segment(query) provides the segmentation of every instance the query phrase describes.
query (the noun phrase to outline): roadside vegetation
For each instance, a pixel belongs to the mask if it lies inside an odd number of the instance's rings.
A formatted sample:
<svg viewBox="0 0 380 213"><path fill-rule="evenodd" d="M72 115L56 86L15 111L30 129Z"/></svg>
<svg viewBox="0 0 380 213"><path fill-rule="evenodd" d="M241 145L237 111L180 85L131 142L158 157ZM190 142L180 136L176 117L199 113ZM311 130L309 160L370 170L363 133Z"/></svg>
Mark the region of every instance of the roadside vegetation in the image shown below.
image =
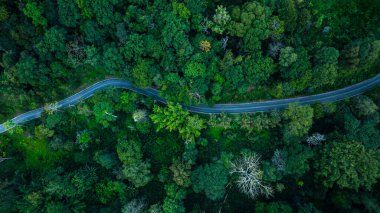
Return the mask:
<svg viewBox="0 0 380 213"><path fill-rule="evenodd" d="M380 1L362 0L252 0L248 1L192 0L22 0L18 1L0 0L0 121L4 122L17 114L43 106L45 110L41 118L17 127L0 136L0 212L211 212L379 212L380 206L380 117L380 89L376 88L362 95L336 103L299 106L296 102L284 110L261 113L229 115L225 114L211 115L193 114L182 108L180 103L193 104L237 103L314 94L347 86L378 74L380 62ZM160 95L168 101L167 105L160 104L150 98L129 91L110 88L66 109L58 109L57 101L72 94L82 86L91 84L108 77L119 77L130 81L139 88L151 87L161 90ZM11 128L14 124L7 122L6 127Z"/></svg>

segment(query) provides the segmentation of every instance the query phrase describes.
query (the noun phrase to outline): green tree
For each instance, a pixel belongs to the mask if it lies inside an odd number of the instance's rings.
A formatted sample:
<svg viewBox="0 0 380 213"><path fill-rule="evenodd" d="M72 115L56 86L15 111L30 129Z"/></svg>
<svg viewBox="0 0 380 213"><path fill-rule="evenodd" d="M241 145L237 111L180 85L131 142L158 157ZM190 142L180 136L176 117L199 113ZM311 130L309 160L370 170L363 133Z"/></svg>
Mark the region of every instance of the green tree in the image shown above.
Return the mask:
<svg viewBox="0 0 380 213"><path fill-rule="evenodd" d="M158 132L162 129L166 129L170 131L176 130L181 128L181 127L185 122L187 117L189 116L189 112L183 109L182 109L181 105L172 103L168 103L167 108L162 108L158 106L154 106L154 114L150 116L153 122L157 124L158 125L157 130Z"/></svg>
<svg viewBox="0 0 380 213"><path fill-rule="evenodd" d="M45 27L47 26L47 20L46 18L42 16L43 10L42 6L37 4L36 2L28 2L22 10L25 16L26 16L32 19L32 23L36 26L41 25Z"/></svg>
<svg viewBox="0 0 380 213"><path fill-rule="evenodd" d="M150 116L152 120L157 126L157 131L164 129L171 131L178 131L181 138L188 142L193 142L197 136L199 138L202 129L205 128L203 120L196 115L190 116L188 111L182 109L181 105L169 102L166 109L160 108L162 107L155 106L153 110L154 114Z"/></svg>
<svg viewBox="0 0 380 213"><path fill-rule="evenodd" d="M41 140L43 140L53 136L54 135L54 131L50 129L43 125L38 125L40 126L35 127L35 137L36 137Z"/></svg>
<svg viewBox="0 0 380 213"><path fill-rule="evenodd" d="M0 6L0 22L2 22L6 21L9 17L9 13L6 7L4 6Z"/></svg>
<svg viewBox="0 0 380 213"><path fill-rule="evenodd" d="M255 201L255 207L254 211L258 213L275 213L279 212L284 213L292 213L293 211L291 207L285 202L268 202L270 203L261 202L257 201L256 203Z"/></svg>
<svg viewBox="0 0 380 213"><path fill-rule="evenodd" d="M173 2L172 3L173 13L184 19L188 19L190 17L191 13L188 9L184 3L179 3L175 1Z"/></svg>
<svg viewBox="0 0 380 213"><path fill-rule="evenodd" d="M59 59L63 59L65 55L66 51L65 38L66 34L66 30L62 28L57 27L53 27L45 31L43 39L36 45L38 52L39 56L43 58L42 60L47 60L52 59L52 55Z"/></svg>
<svg viewBox="0 0 380 213"><path fill-rule="evenodd" d="M380 121L378 113L374 114L366 119L362 121L359 120L349 112L344 113L344 129L346 133L344 137L350 140L360 141L366 148L370 148L375 149L379 147L380 147L380 142L378 139L380 135L380 131L377 129L377 125L378 125ZM339 117L338 114L336 119L339 119L340 115Z"/></svg>
<svg viewBox="0 0 380 213"><path fill-rule="evenodd" d="M183 201L182 201L186 196L186 191L175 184L168 184L163 188L165 188L166 196L163 203L163 208L164 212L173 213L181 213L185 212L185 209L183 205Z"/></svg>
<svg viewBox="0 0 380 213"><path fill-rule="evenodd" d="M283 37L283 34L285 30L285 22L281 20L280 19L278 16L273 16L269 25L271 30L271 38L278 41L279 40Z"/></svg>
<svg viewBox="0 0 380 213"><path fill-rule="evenodd" d="M114 110L112 106L109 102L99 102L95 104L93 108L93 112L95 116L96 121L100 124L102 124L103 127L106 128L109 126L112 121L116 120L117 116L113 115Z"/></svg>
<svg viewBox="0 0 380 213"><path fill-rule="evenodd" d="M288 175L293 178L301 178L304 174L310 170L310 163L309 161L313 158L314 154L310 147L307 147L301 144L297 143L293 143L284 148L281 153L283 153L283 158L286 163L285 164L285 168L283 174Z"/></svg>
<svg viewBox="0 0 380 213"><path fill-rule="evenodd" d="M125 42L121 49L121 52L125 58L125 59L129 60L134 59L136 62L141 57L144 52L144 43L143 38L141 35L137 34L133 33L135 34L132 34L127 37Z"/></svg>
<svg viewBox="0 0 380 213"><path fill-rule="evenodd" d="M93 142L91 137L90 132L89 132L86 130L82 131L77 133L76 142L79 144L80 148L80 149L85 150L87 147L88 149L89 143Z"/></svg>
<svg viewBox="0 0 380 213"><path fill-rule="evenodd" d="M113 200L118 194L122 194L125 193L126 188L127 188L125 184L121 182L117 181L105 181L95 185L95 188L96 194L99 199L101 203L106 204Z"/></svg>
<svg viewBox="0 0 380 213"><path fill-rule="evenodd" d="M222 162L219 161L217 162L200 166L192 173L191 178L193 190L197 193L204 192L209 199L213 200L217 200L223 198L225 191L225 186L228 181L228 169L224 166Z"/></svg>
<svg viewBox="0 0 380 213"><path fill-rule="evenodd" d="M152 82L152 79L155 73L157 73L153 66L153 61L152 61L144 59L142 60L138 60L132 70L132 74L135 86L140 87L147 87L151 86Z"/></svg>
<svg viewBox="0 0 380 213"><path fill-rule="evenodd" d="M304 90L309 87L310 83L311 80L312 82L312 65L310 61L310 56L305 48L301 47L294 50L296 51L293 53L297 55L297 60L289 65L288 67L281 66L280 69L281 75L285 80L290 81L291 86L295 91L300 92ZM293 95L291 94L284 94L287 96Z"/></svg>
<svg viewBox="0 0 380 213"><path fill-rule="evenodd" d="M124 178L131 182L135 187L140 187L144 186L151 181L153 177L150 171L151 163L142 161L142 156L141 143L135 140L131 140L119 139L117 146L117 153L120 160L123 163L122 176Z"/></svg>
<svg viewBox="0 0 380 213"><path fill-rule="evenodd" d="M243 70L245 70L245 78L247 82L256 86L262 84L268 80L271 74L275 73L275 66L272 59L268 57L265 57L261 55L258 55L254 56L248 57L244 60L243 65Z"/></svg>
<svg viewBox="0 0 380 213"><path fill-rule="evenodd" d="M313 108L309 106L298 106L295 104L291 104L288 109L284 110L283 117L289 122L285 124L284 130L283 128L284 134L285 139L289 139L293 137L301 137L306 135L311 127L313 122Z"/></svg>
<svg viewBox="0 0 380 213"><path fill-rule="evenodd" d="M117 166L117 159L114 153L107 152L103 150L95 152L94 157L93 156L94 161L101 165L103 167L107 169L112 169L116 164Z"/></svg>
<svg viewBox="0 0 380 213"><path fill-rule="evenodd" d="M147 162L143 162L141 160L137 162L129 165L125 165L123 168L122 173L123 177L127 179L129 181L136 187L140 187L144 186L149 183L152 179L153 177L150 170L151 164Z"/></svg>
<svg viewBox="0 0 380 213"><path fill-rule="evenodd" d="M38 87L42 87L47 85L48 83L48 75L47 77L49 70L47 69L42 69L35 58L29 55L22 53L21 52L21 56L19 60L15 66L16 68L16 75L18 79L21 84L29 84Z"/></svg>
<svg viewBox="0 0 380 213"><path fill-rule="evenodd" d="M100 25L105 26L110 25L114 20L114 5L115 5L120 1L116 0L91 0L93 1L85 0L75 0L83 16L87 18L95 17L97 21Z"/></svg>
<svg viewBox="0 0 380 213"><path fill-rule="evenodd" d="M355 115L357 115L357 117L361 118L372 115L377 112L378 108L376 104L368 97L363 95L355 97L354 97L351 102L351 107Z"/></svg>
<svg viewBox="0 0 380 213"><path fill-rule="evenodd" d="M58 0L57 2L58 6L58 10L59 18L60 23L68 27L75 27L80 19L81 18L80 15L79 11L75 3L75 0Z"/></svg>
<svg viewBox="0 0 380 213"><path fill-rule="evenodd" d="M292 64L297 61L297 56L299 56L295 53L294 48L290 47L285 47L280 50L280 54L279 63L281 66L288 67Z"/></svg>
<svg viewBox="0 0 380 213"><path fill-rule="evenodd" d="M212 22L210 21L208 22L208 26L210 27L212 31L219 34L223 34L223 31L224 33L226 27L231 19L231 18L225 7L219 4L215 10L215 14L214 14Z"/></svg>
<svg viewBox="0 0 380 213"><path fill-rule="evenodd" d="M186 78L192 78L201 77L205 77L206 75L206 66L204 64L196 62L191 62L187 64L184 69L184 74Z"/></svg>
<svg viewBox="0 0 380 213"><path fill-rule="evenodd" d="M279 16L281 20L286 20L285 24L286 28L287 31L292 32L294 31L297 25L297 15L298 17L295 1L293 0L279 0L278 3L279 11L278 9Z"/></svg>
<svg viewBox="0 0 380 213"><path fill-rule="evenodd" d="M84 36L84 40L88 42L93 43L100 45L101 44L103 45L105 41L106 32L105 29L101 28L95 21L89 20L85 20L80 26L80 30L83 36Z"/></svg>
<svg viewBox="0 0 380 213"><path fill-rule="evenodd" d="M106 68L107 68L109 73L114 73L119 70L122 70L124 67L124 62L121 54L119 51L119 49L114 46L114 44L109 45L111 46L106 47L103 53L103 63L105 67Z"/></svg>
<svg viewBox="0 0 380 213"><path fill-rule="evenodd" d="M179 18L173 13L162 13L161 15L165 23L161 31L161 36L163 41L166 46L167 47L171 48L172 47L174 48L178 57L182 57L187 58L193 53L193 49L194 49L191 44L186 33L190 30L188 24L183 19Z"/></svg>
<svg viewBox="0 0 380 213"><path fill-rule="evenodd" d="M242 7L235 6L232 8L231 19L227 28L229 33L233 36L243 37L244 43L249 51L260 49L260 41L268 38L270 34L270 30L269 25L271 13L268 7L264 6L258 2L254 1L252 2L248 2L241 6Z"/></svg>
<svg viewBox="0 0 380 213"><path fill-rule="evenodd" d="M276 112L266 113L262 113L246 114L242 114L239 119L240 125L242 129L248 130L248 132L261 131L276 127L279 123L281 121L281 117L279 112L275 111Z"/></svg>
<svg viewBox="0 0 380 213"><path fill-rule="evenodd" d="M130 140L120 139L117 144L116 148L117 152L119 158L122 163L127 165L136 163L137 162L142 159L142 155L141 144L142 143L137 140Z"/></svg>
<svg viewBox="0 0 380 213"><path fill-rule="evenodd" d="M173 173L173 179L176 184L183 187L187 187L190 186L191 182L190 178L191 170L191 164L187 163L189 162L184 162L178 159L173 159L173 163L172 164L169 168Z"/></svg>
<svg viewBox="0 0 380 213"><path fill-rule="evenodd" d="M327 85L332 85L335 81L338 75L337 68L338 63L339 51L332 47L324 47L317 52L315 56L315 60L316 64L313 69L314 85L313 83L312 88L316 88Z"/></svg>
<svg viewBox="0 0 380 213"><path fill-rule="evenodd" d="M340 188L344 189L344 188L357 190L362 187L368 190L370 190L373 184L375 184L380 176L380 163L378 157L379 153L378 150L366 149L361 143L353 141L347 141L339 142L333 141L324 147L321 158L317 163L317 167L316 178L322 182L325 187L330 188L336 185Z"/></svg>

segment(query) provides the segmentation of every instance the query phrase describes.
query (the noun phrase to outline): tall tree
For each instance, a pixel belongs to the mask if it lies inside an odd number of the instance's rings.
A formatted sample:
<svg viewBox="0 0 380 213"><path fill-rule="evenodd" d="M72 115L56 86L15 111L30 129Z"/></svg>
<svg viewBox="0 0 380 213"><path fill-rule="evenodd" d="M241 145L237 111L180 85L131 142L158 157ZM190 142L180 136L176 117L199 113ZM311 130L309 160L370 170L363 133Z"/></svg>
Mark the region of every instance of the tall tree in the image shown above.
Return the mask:
<svg viewBox="0 0 380 213"><path fill-rule="evenodd" d="M107 128L110 124L110 122L116 120L117 116L113 115L114 110L112 106L109 102L99 102L94 105L93 110L95 117L96 121L101 124L102 124L104 128Z"/></svg>
<svg viewBox="0 0 380 213"><path fill-rule="evenodd" d="M228 169L224 166L222 162L219 161L214 163L203 165L197 168L192 174L191 178L193 185L192 184L193 190L197 193L204 192L209 199L213 200L217 200L223 198L225 191L225 186L228 181Z"/></svg>
<svg viewBox="0 0 380 213"><path fill-rule="evenodd" d="M309 106L298 106L295 104L291 104L288 109L285 110L283 114L284 118L288 120L288 124L287 122L283 130L285 139L288 140L294 137L298 138L306 135L311 127L313 122L313 110L314 109Z"/></svg>
<svg viewBox="0 0 380 213"><path fill-rule="evenodd" d="M166 109L156 106L153 108L154 113L150 116L152 120L157 126L157 131L160 131L162 129L166 129L170 131L178 131L181 138L188 142L194 142L195 138L199 137L201 129L205 128L203 120L196 115L190 116L188 111L183 109L180 104L174 104L169 102Z"/></svg>
<svg viewBox="0 0 380 213"><path fill-rule="evenodd" d="M378 178L380 178L380 163L378 157L380 151L376 150L366 149L361 143L353 141L340 141L342 142L333 141L324 147L320 161L317 161L317 168L316 177L322 182L325 187L330 188L337 185L340 188L359 190L359 188L364 188L368 190L376 183Z"/></svg>

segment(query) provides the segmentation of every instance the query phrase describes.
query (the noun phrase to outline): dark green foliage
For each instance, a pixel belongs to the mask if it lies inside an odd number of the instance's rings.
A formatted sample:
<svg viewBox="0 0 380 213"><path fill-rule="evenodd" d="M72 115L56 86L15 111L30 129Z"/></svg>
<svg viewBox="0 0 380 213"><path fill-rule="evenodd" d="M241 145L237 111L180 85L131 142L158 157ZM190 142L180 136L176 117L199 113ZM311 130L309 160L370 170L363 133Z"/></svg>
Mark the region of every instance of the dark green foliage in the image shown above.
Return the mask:
<svg viewBox="0 0 380 213"><path fill-rule="evenodd" d="M182 201L185 197L186 196L186 192L184 189L180 188L174 184L167 184L169 185L165 185L166 197L164 200L162 208L163 208L164 212L172 213L176 213L176 212L180 213L185 212L185 209L183 205L183 201Z"/></svg>
<svg viewBox="0 0 380 213"><path fill-rule="evenodd" d="M150 180L151 182L152 176L150 170L151 165L147 162L146 162L139 161L135 163L130 165L125 166L122 171L122 177L126 179L132 183L135 187L140 187L145 186Z"/></svg>
<svg viewBox="0 0 380 213"><path fill-rule="evenodd" d="M103 43L104 41L105 32L104 29L101 28L98 23L90 20L86 20L88 21L84 21L84 22L80 27L80 29L84 38L87 42L94 43Z"/></svg>
<svg viewBox="0 0 380 213"><path fill-rule="evenodd" d="M326 85L333 85L335 81L338 76L337 68L339 53L339 51L334 48L330 47L324 47L316 53L315 57L316 65L314 66L313 73L315 83L313 87L316 88Z"/></svg>
<svg viewBox="0 0 380 213"><path fill-rule="evenodd" d="M36 46L37 49L39 54L42 59L48 60L52 58L54 53L56 58L63 59L65 51L65 36L66 32L63 28L53 27L46 31L43 38Z"/></svg>
<svg viewBox="0 0 380 213"><path fill-rule="evenodd" d="M75 3L75 0L59 0L57 1L58 5L58 9L59 19L60 23L68 27L74 27L78 24L78 20L81 18L80 15L79 11Z"/></svg>
<svg viewBox="0 0 380 213"><path fill-rule="evenodd" d="M364 117L373 115L378 109L378 108L374 102L369 98L366 96L359 96L352 99L352 109L355 115L360 118L360 117Z"/></svg>
<svg viewBox="0 0 380 213"><path fill-rule="evenodd" d="M48 81L48 77L47 76L49 71L47 67L38 66L37 62L35 58L25 53L21 55L21 57L15 66L16 70L16 75L19 80L19 83L24 84L46 86L46 85ZM38 75L35 74L38 73Z"/></svg>
<svg viewBox="0 0 380 213"><path fill-rule="evenodd" d="M247 51L253 51L261 49L261 41L267 39L270 34L269 18L271 14L270 9L262 5L258 2L247 2L241 7L236 6L232 8L231 18L233 19L229 22L228 29L229 33L234 36L243 37L244 46Z"/></svg>
<svg viewBox="0 0 380 213"><path fill-rule="evenodd" d="M156 72L153 66L152 61L146 60L140 60L142 61L138 61L132 70L132 74L134 81L135 85L142 88L151 86L153 77Z"/></svg>
<svg viewBox="0 0 380 213"><path fill-rule="evenodd" d="M117 4L119 0L104 0L106 1L100 0L91 1L85 0L76 0L77 5L81 11L82 16L86 18L88 18L95 17L99 24L103 25L107 25L111 24L114 20L114 16L113 12L114 9L113 5Z"/></svg>
<svg viewBox="0 0 380 213"><path fill-rule="evenodd" d="M293 32L295 29L297 25L297 18L298 12L296 8L296 1L292 0L279 0L278 2L279 12L279 16L281 20L286 20L286 30L290 32Z"/></svg>
<svg viewBox="0 0 380 213"><path fill-rule="evenodd" d="M99 152L95 152L94 158L94 162L95 161L105 168L108 169L112 169L116 164L117 166L117 159L114 153L108 153L104 151L97 151Z"/></svg>
<svg viewBox="0 0 380 213"><path fill-rule="evenodd" d="M96 193L101 203L106 204L110 202L118 194L120 194L125 193L126 187L126 185L121 182L113 181L106 181L108 182L103 182L96 185Z"/></svg>
<svg viewBox="0 0 380 213"><path fill-rule="evenodd" d="M150 171L151 164L147 162L142 161L142 157L141 142L122 139L117 143L117 152L120 160L123 164L123 168L121 172L122 177L133 183L135 187L139 187L144 186L153 178Z"/></svg>
<svg viewBox="0 0 380 213"><path fill-rule="evenodd" d="M380 0L266 0L232 1L210 0L40 0L0 0L0 120L8 129L13 123L5 121L24 112L46 106L41 119L34 119L0 135L0 212L230 212L379 212L379 199L380 96L377 88L363 95L333 103L319 103L311 106L295 104L278 111L241 114L202 115L190 113L183 105L205 105L252 102L318 94L354 84L377 74L380 62ZM67 107L55 111L48 107L94 83L109 78L120 78L132 82L135 87L148 87L158 90L161 97L169 102L167 106L132 91L112 88ZM231 169L241 153L252 153L243 165L245 174L251 174L249 184L238 184L239 173ZM262 194L269 198L251 199Z"/></svg>
<svg viewBox="0 0 380 213"><path fill-rule="evenodd" d="M222 199L225 193L225 186L228 181L228 171L226 167L220 162L216 162L214 163L208 164L198 167L192 174L191 178L193 185L193 190L198 193L204 192L209 199L214 200Z"/></svg>
<svg viewBox="0 0 380 213"><path fill-rule="evenodd" d="M123 70L124 66L123 59L121 54L119 50L112 44L104 49L103 58L103 63L104 67L108 69L111 73L115 71L116 70Z"/></svg>
<svg viewBox="0 0 380 213"><path fill-rule="evenodd" d="M362 187L368 190L377 180L380 176L379 175L380 163L378 157L378 150L367 149L361 144L357 142L346 141L342 142L330 142L323 150L322 157L318 165L317 177L321 179L324 186L329 188L335 185L341 188L347 188L357 190Z"/></svg>
<svg viewBox="0 0 380 213"><path fill-rule="evenodd" d="M141 143L137 141L120 140L117 145L116 147L117 149L118 156L121 162L125 164L131 164L135 163L140 159L142 158Z"/></svg>
<svg viewBox="0 0 380 213"><path fill-rule="evenodd" d="M93 111L95 116L96 121L100 124L102 124L104 128L107 128L109 126L109 122L116 120L116 116L111 113L113 113L113 109L111 104L108 102L100 102L96 104L95 103Z"/></svg>
<svg viewBox="0 0 380 213"><path fill-rule="evenodd" d="M246 81L254 85L260 85L267 81L272 73L274 72L275 66L272 59L268 57L264 57L260 55L257 55L259 56L246 58L243 63L243 70L244 68L246 74L245 77Z"/></svg>
<svg viewBox="0 0 380 213"><path fill-rule="evenodd" d="M123 55L127 60L131 60L133 58L137 59L143 54L144 44L142 38L142 36L137 34L134 34L127 36L126 40L124 44L121 49L121 51Z"/></svg>
<svg viewBox="0 0 380 213"><path fill-rule="evenodd" d="M255 202L255 212L260 213L265 213L263 212L272 213L280 212L285 213L289 213L293 212L291 207L285 203L283 202L268 202L270 203L258 202L259 201Z"/></svg>
<svg viewBox="0 0 380 213"><path fill-rule="evenodd" d="M285 162L285 165L284 174L294 178L298 178L300 177L310 170L310 163L309 161L313 158L314 154L310 147L298 144L293 144L289 146L288 146L283 150L282 151L283 158Z"/></svg>
<svg viewBox="0 0 380 213"><path fill-rule="evenodd" d="M288 109L284 111L283 115L285 119L289 120L289 123L285 125L284 131L284 135L285 139L298 138L303 136L307 134L312 125L313 119L313 109L309 106L304 106L290 105Z"/></svg>

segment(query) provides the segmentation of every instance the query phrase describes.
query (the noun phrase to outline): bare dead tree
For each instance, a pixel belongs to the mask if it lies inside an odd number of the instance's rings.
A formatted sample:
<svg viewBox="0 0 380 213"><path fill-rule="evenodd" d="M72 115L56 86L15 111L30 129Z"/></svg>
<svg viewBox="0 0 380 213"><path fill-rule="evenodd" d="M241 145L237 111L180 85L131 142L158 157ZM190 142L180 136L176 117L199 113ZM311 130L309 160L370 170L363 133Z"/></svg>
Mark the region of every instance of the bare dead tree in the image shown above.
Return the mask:
<svg viewBox="0 0 380 213"><path fill-rule="evenodd" d="M78 37L73 41L69 41L66 45L66 51L68 55L68 59L71 64L75 67L82 65L86 57L86 55L84 51L84 44L83 39L82 37Z"/></svg>
<svg viewBox="0 0 380 213"><path fill-rule="evenodd" d="M244 154L237 160L231 164L230 174L234 174L237 175L237 180L235 181L240 191L248 196L253 199L257 198L258 196L263 195L268 198L268 197L272 196L273 192L273 188L265 183L263 180L263 171L259 168L260 162L260 156L254 153L247 153L249 154Z"/></svg>
<svg viewBox="0 0 380 213"><path fill-rule="evenodd" d="M268 54L273 58L277 58L277 55L278 57L280 51L283 46L284 45L280 42L273 42L269 44L268 49Z"/></svg>
<svg viewBox="0 0 380 213"><path fill-rule="evenodd" d="M51 103L44 106L44 110L49 114L51 114L58 110L59 106L60 107L58 103L59 102L53 102L55 103Z"/></svg>
<svg viewBox="0 0 380 213"><path fill-rule="evenodd" d="M199 104L200 103L201 95L197 92L190 92L189 94L191 98L195 100L197 104L198 103Z"/></svg>
<svg viewBox="0 0 380 213"><path fill-rule="evenodd" d="M276 149L271 159L273 165L275 166L278 171L285 171L285 168L286 164L281 151L277 149Z"/></svg>
<svg viewBox="0 0 380 213"><path fill-rule="evenodd" d="M0 157L0 163L10 159L11 159L13 158L8 158Z"/></svg>
<svg viewBox="0 0 380 213"><path fill-rule="evenodd" d="M146 110L138 110L134 112L132 116L135 122L142 122L148 119L148 116Z"/></svg>
<svg viewBox="0 0 380 213"><path fill-rule="evenodd" d="M117 118L117 116L112 114L108 112L105 112L105 114L114 118Z"/></svg>
<svg viewBox="0 0 380 213"><path fill-rule="evenodd" d="M226 49L229 38L230 37L226 36L222 38L221 41L220 40L222 46L224 50Z"/></svg>
<svg viewBox="0 0 380 213"><path fill-rule="evenodd" d="M326 137L323 135L319 133L315 133L313 134L306 139L306 141L310 146L314 146L319 145L326 140Z"/></svg>
<svg viewBox="0 0 380 213"><path fill-rule="evenodd" d="M208 22L208 17L205 17L201 23L201 27L203 31L205 34L209 34L208 28L209 30L208 24L209 20Z"/></svg>
<svg viewBox="0 0 380 213"><path fill-rule="evenodd" d="M122 213L141 213L145 212L146 206L147 206L146 202L142 199L133 199L133 200L127 203L122 209Z"/></svg>

